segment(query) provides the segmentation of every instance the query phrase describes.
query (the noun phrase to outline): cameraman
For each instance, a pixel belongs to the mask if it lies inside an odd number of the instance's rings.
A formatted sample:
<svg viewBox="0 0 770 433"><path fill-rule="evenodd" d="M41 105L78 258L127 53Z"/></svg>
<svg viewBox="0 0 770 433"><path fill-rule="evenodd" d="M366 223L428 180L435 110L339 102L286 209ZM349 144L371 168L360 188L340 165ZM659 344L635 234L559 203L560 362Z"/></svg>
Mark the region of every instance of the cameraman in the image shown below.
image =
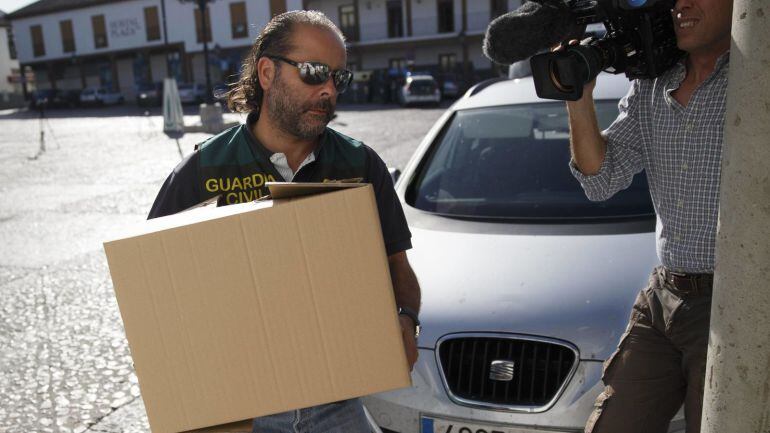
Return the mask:
<svg viewBox="0 0 770 433"><path fill-rule="evenodd" d="M648 287L642 290L635 301L628 325L615 353L605 362L603 378L605 389L598 397L585 429L586 433L663 433L678 410L684 404L687 433L700 433L714 263L729 51L731 39L732 0L678 0L672 10L678 47L686 53L678 64L656 79L634 81L629 92L619 103L620 115L606 131L599 132L592 96L594 82L587 85L582 100L567 103L571 131L572 171L591 200L600 201L629 186L635 173L646 170L652 198L657 214L657 250L662 266L653 270Z"/></svg>

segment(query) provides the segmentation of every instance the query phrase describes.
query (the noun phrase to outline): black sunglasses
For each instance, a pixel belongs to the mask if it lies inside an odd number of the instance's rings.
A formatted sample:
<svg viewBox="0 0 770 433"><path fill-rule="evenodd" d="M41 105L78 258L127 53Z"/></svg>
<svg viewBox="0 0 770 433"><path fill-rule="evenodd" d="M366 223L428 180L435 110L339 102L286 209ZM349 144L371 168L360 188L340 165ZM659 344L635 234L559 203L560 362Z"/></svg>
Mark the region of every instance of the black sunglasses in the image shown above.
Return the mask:
<svg viewBox="0 0 770 433"><path fill-rule="evenodd" d="M345 92L353 78L353 74L350 70L344 69L336 70L332 71L328 65L318 62L296 62L280 56L266 55L269 59L281 61L298 68L300 73L300 76L304 83L311 85L319 85L328 81L330 77L333 78L335 87L338 93L341 94Z"/></svg>

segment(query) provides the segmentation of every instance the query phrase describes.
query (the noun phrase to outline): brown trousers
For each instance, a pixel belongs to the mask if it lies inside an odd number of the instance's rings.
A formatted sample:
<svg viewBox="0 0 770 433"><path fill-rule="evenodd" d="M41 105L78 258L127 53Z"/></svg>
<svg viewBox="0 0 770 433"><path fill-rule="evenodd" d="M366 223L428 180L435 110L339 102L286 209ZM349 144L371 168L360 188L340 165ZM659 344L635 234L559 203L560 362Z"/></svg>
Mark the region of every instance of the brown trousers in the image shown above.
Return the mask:
<svg viewBox="0 0 770 433"><path fill-rule="evenodd" d="M695 293L684 293L665 280L665 270L659 267L654 270L647 288L642 290L635 301L627 329L621 338L616 351L604 364L603 381L606 389L597 397L594 410L585 427L585 433L666 433L672 418L684 403L687 433L700 433L700 428L711 305L711 289Z"/></svg>

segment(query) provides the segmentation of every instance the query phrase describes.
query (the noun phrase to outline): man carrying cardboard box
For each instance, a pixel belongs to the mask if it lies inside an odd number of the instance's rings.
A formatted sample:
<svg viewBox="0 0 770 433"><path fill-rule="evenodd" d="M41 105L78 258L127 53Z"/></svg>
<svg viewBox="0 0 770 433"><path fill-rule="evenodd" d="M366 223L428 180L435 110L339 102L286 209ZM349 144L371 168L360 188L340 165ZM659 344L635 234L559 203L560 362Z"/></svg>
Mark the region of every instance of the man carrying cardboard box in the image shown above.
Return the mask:
<svg viewBox="0 0 770 433"><path fill-rule="evenodd" d="M240 80L228 94L228 106L232 111L248 113L246 124L229 129L207 140L177 166L164 183L150 211L149 219L179 212L213 197L220 196L220 205L252 201L267 195L266 181L322 182L350 179L371 183L374 189L409 366L413 366L417 358L416 338L419 327L420 292L417 280L408 262L405 250L411 248L411 234L385 164L372 149L327 127L334 114L337 95L347 90L353 73L345 69L347 56L342 32L323 14L316 11L292 11L274 17L258 36L243 66ZM360 400L354 399L254 419L253 431L262 433L319 431L340 433L370 431Z"/></svg>

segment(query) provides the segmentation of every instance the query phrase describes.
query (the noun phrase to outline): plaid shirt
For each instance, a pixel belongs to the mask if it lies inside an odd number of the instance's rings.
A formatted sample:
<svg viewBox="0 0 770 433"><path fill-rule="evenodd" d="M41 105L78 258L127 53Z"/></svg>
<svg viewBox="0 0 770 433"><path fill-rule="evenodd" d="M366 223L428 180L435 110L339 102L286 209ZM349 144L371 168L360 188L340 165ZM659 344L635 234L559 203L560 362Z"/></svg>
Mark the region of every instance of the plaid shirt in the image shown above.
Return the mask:
<svg viewBox="0 0 770 433"><path fill-rule="evenodd" d="M611 126L603 132L607 142L607 152L597 175L586 176L579 172L573 160L570 164L572 172L582 185L589 199L595 201L606 200L618 191L628 187L635 173L646 170L652 199L657 215L656 239L658 256L665 267L672 271L699 273L713 272L718 209L726 93L729 62L729 52L719 58L712 73L693 93L685 108L670 95L685 78L685 67L682 61L655 80L635 80L629 92L619 103L620 114Z"/></svg>

